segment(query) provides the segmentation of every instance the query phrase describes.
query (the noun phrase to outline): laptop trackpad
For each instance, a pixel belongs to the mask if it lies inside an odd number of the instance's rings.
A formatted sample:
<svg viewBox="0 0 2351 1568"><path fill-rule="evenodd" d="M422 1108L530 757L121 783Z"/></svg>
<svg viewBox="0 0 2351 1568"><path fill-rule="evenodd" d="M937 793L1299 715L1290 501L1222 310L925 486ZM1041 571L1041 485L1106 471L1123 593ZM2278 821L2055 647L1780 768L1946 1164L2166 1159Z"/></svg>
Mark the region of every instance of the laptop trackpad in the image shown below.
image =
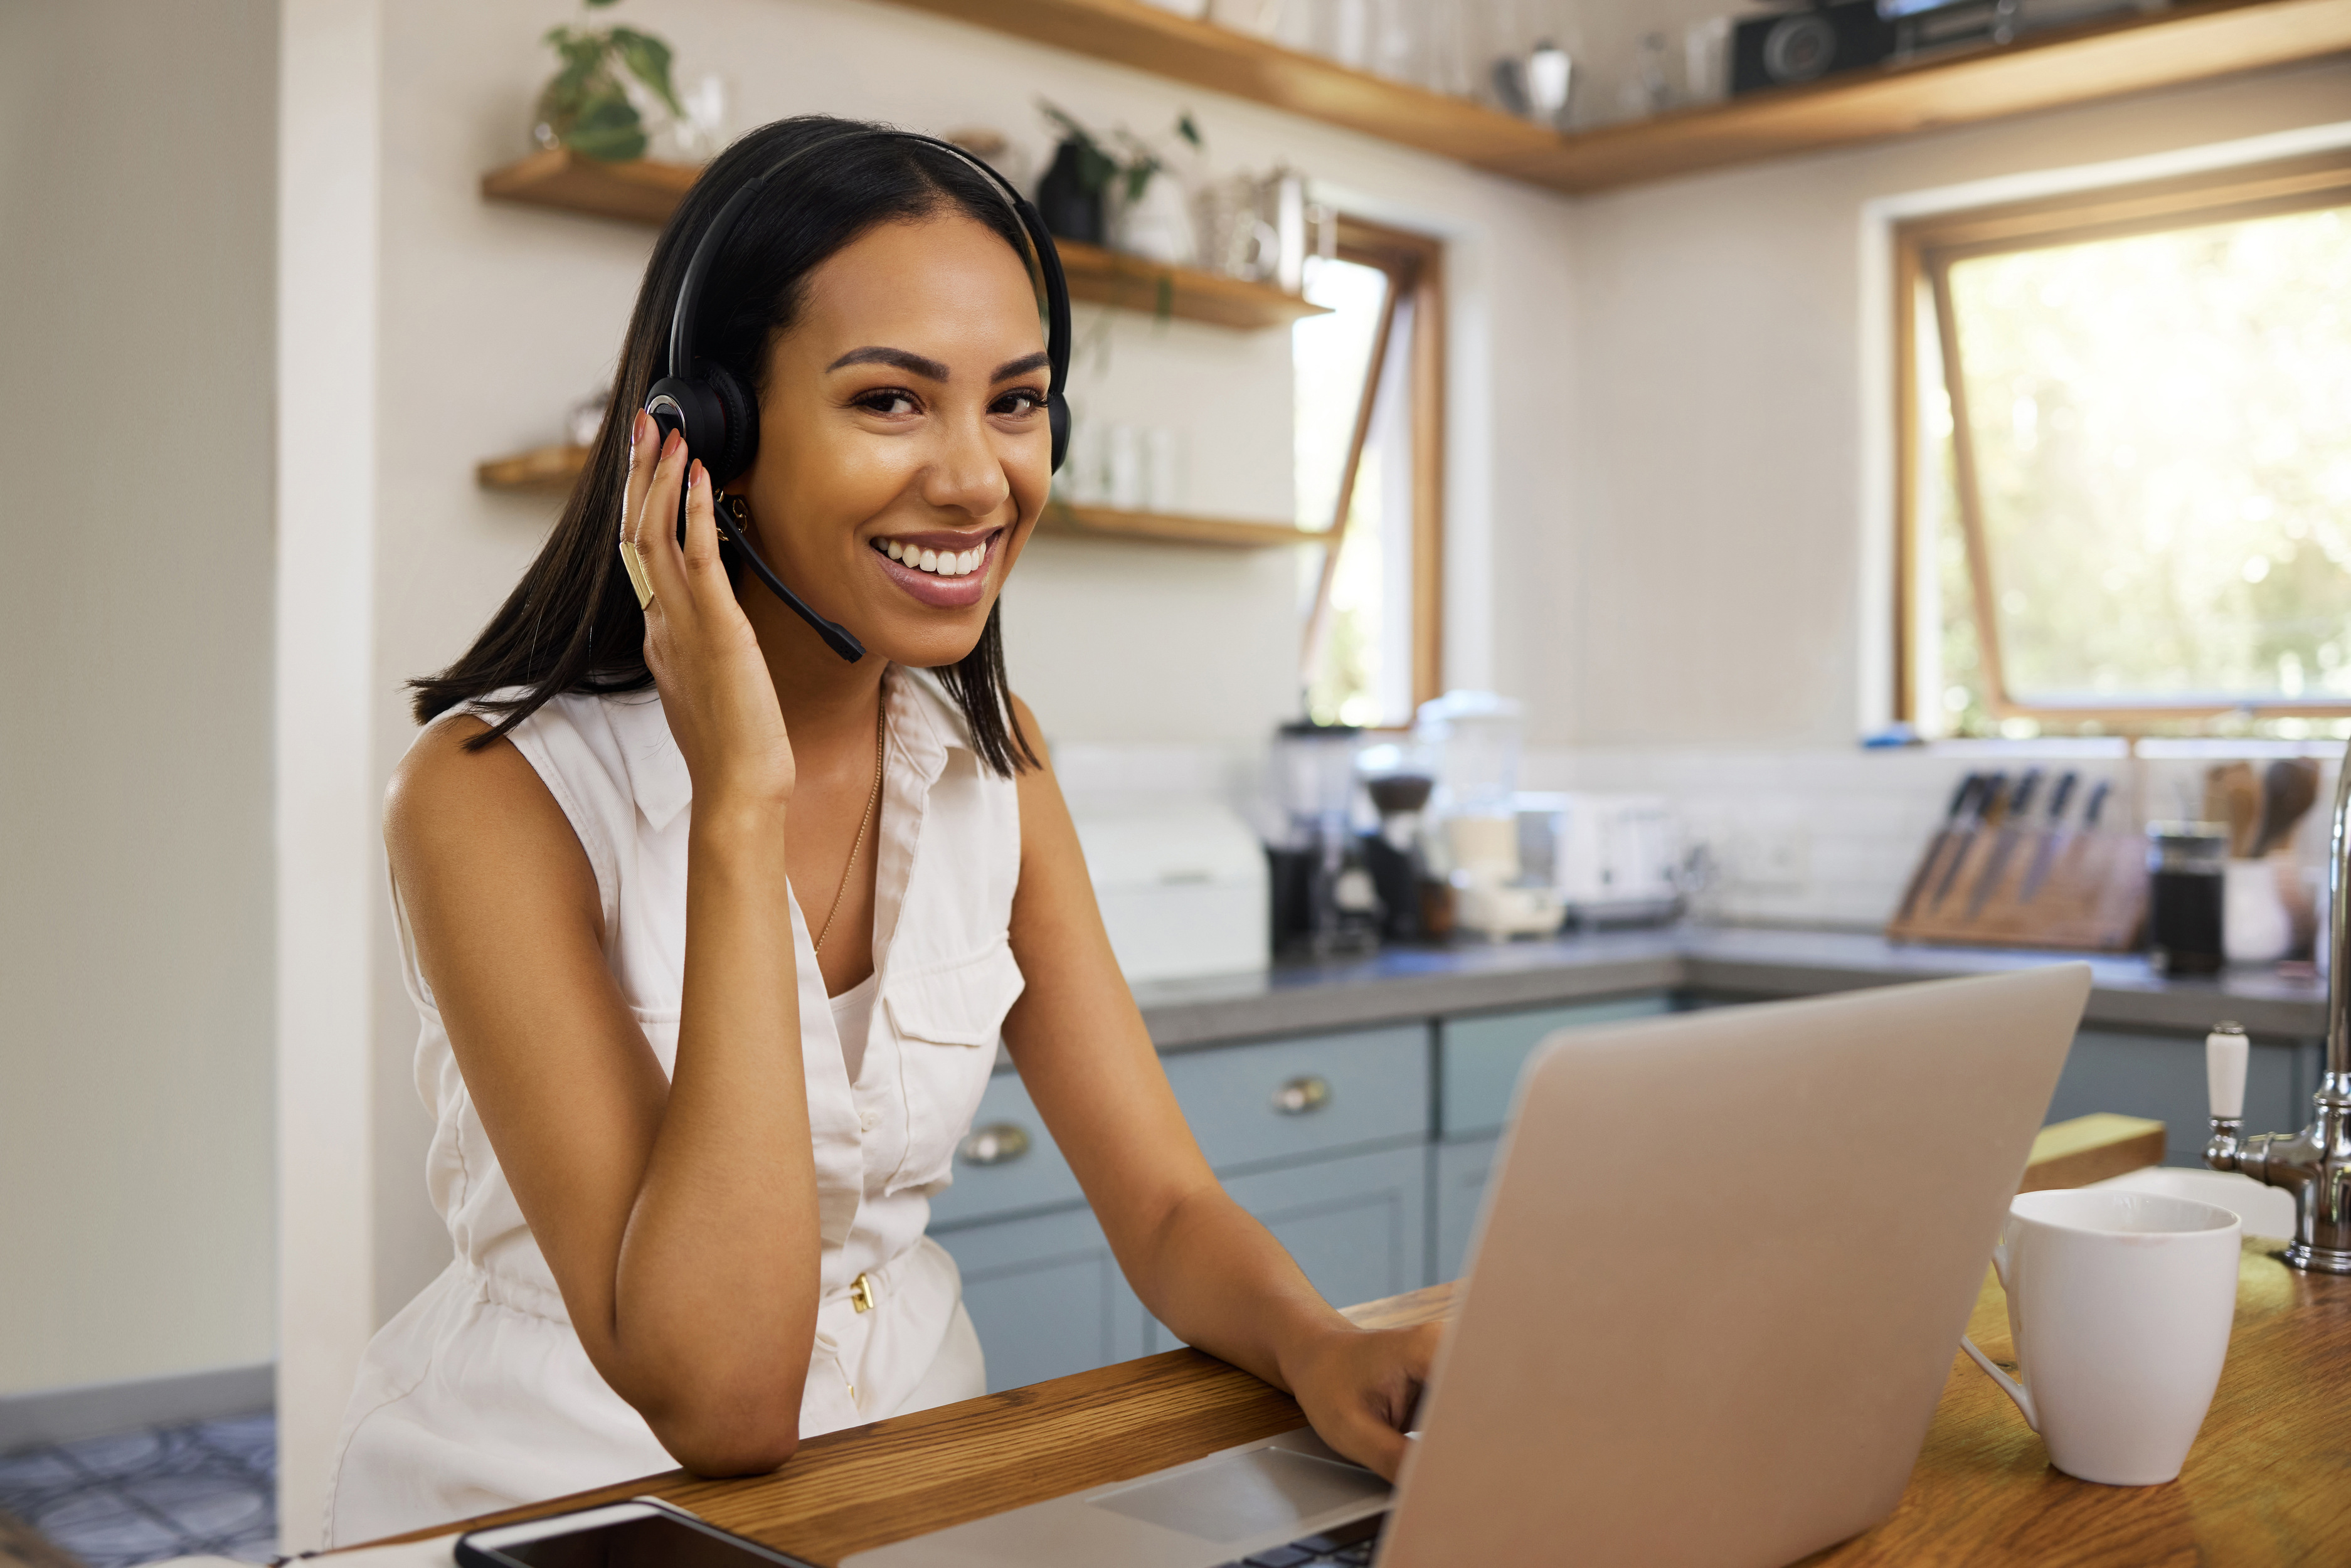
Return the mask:
<svg viewBox="0 0 2351 1568"><path fill-rule="evenodd" d="M1089 1500L1092 1505L1219 1544L1283 1530L1338 1508L1380 1500L1388 1495L1389 1486L1375 1474L1347 1464L1324 1460L1275 1447L1247 1451L1198 1469L1142 1483Z"/></svg>

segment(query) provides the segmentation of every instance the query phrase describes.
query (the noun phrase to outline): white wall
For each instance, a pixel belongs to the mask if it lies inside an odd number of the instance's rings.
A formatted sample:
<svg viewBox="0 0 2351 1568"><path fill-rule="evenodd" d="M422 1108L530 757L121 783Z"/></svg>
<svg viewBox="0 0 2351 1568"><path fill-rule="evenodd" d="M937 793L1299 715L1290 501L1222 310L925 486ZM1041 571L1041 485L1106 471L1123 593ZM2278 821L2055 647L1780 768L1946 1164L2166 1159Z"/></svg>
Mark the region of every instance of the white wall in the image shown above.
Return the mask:
<svg viewBox="0 0 2351 1568"><path fill-rule="evenodd" d="M0 541L9 585L0 626L0 1394L263 1363L273 1355L271 1183L270 499L275 6L261 0L90 0L74 5L0 3Z"/></svg>

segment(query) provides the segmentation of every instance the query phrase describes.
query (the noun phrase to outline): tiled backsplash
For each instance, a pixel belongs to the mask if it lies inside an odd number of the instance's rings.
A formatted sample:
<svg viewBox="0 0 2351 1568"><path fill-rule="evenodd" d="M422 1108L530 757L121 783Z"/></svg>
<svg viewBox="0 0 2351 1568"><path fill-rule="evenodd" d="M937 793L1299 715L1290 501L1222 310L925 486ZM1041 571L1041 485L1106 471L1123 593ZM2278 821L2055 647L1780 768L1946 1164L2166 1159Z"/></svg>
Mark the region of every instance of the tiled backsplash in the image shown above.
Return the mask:
<svg viewBox="0 0 2351 1568"><path fill-rule="evenodd" d="M1960 779L1970 770L2075 769L2082 775L2074 810L2100 779L2113 786L2105 825L2135 829L2149 820L2198 815L2204 771L2215 762L2241 758L2260 768L2275 757L2307 755L2323 762L2320 799L2297 833L2296 854L2312 868L2321 867L2340 750L2334 743L2146 742L2135 758L2119 740L1958 743L1884 750L1675 747L1530 747L1521 765L1522 789L1657 793L1673 802L1690 844L1705 846L1715 879L1695 902L1698 916L1726 923L1793 925L1872 930L1883 926ZM1262 754L1216 747L1056 745L1053 761L1068 794L1209 794L1228 800L1263 831L1270 826Z"/></svg>

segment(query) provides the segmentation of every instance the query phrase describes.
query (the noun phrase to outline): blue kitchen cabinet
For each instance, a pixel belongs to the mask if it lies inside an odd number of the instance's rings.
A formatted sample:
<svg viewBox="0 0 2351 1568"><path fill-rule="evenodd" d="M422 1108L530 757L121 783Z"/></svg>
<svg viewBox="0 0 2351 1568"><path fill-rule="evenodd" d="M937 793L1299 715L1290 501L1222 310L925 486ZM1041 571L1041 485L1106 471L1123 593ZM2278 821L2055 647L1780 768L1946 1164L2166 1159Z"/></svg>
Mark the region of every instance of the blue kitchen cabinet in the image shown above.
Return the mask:
<svg viewBox="0 0 2351 1568"><path fill-rule="evenodd" d="M1091 1209L1080 1207L1052 1214L975 1225L938 1234L935 1239L954 1256L962 1273L964 1301L982 1344L990 1392L1001 1391L1134 1357L1144 1353L1144 1326L1148 1316L1128 1285Z"/></svg>
<svg viewBox="0 0 2351 1568"><path fill-rule="evenodd" d="M1496 1134L1507 1120L1515 1086L1525 1061L1546 1037L1560 1030L1591 1027L1662 1015L1674 1010L1673 998L1666 993L1656 992L1546 1009L1440 1020L1439 1134L1447 1138Z"/></svg>
<svg viewBox="0 0 2351 1568"><path fill-rule="evenodd" d="M1172 1088L1207 1162L1220 1173L1301 1160L1383 1143L1426 1141L1431 1129L1428 1026L1417 1024L1314 1035L1170 1055L1163 1061Z"/></svg>
<svg viewBox="0 0 2351 1568"><path fill-rule="evenodd" d="M2167 1127L2166 1166L2199 1166L2209 1130L2209 1099L2203 1037L2084 1028L2075 1036L2044 1122L2052 1123L2102 1111L2162 1120ZM2308 1122L2323 1061L2322 1041L2254 1038L2250 1050L2244 1100L2245 1126L2248 1132L2295 1131Z"/></svg>
<svg viewBox="0 0 2351 1568"><path fill-rule="evenodd" d="M1319 1160L1300 1166L1226 1178L1224 1186L1236 1202L1259 1220L1291 1254L1316 1290L1333 1304L1343 1307L1415 1289L1425 1281L1426 1233L1426 1153L1423 1145ZM1146 1350L1165 1350L1178 1343L1163 1325L1147 1321Z"/></svg>
<svg viewBox="0 0 2351 1568"><path fill-rule="evenodd" d="M1479 1211L1500 1143L1499 1135L1464 1141L1436 1144L1430 1152L1428 1163L1431 1194L1432 1281L1452 1281L1462 1274Z"/></svg>

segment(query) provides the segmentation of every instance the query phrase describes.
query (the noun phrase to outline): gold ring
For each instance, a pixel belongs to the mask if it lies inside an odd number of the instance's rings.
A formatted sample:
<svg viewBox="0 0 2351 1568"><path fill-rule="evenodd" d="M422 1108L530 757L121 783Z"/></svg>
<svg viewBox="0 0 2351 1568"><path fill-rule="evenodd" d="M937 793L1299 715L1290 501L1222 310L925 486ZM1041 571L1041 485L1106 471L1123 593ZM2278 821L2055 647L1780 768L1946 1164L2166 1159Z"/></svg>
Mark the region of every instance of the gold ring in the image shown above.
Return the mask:
<svg viewBox="0 0 2351 1568"><path fill-rule="evenodd" d="M623 565L637 598L641 610L651 607L654 595L641 558L633 542L624 538L618 545Z"/></svg>

